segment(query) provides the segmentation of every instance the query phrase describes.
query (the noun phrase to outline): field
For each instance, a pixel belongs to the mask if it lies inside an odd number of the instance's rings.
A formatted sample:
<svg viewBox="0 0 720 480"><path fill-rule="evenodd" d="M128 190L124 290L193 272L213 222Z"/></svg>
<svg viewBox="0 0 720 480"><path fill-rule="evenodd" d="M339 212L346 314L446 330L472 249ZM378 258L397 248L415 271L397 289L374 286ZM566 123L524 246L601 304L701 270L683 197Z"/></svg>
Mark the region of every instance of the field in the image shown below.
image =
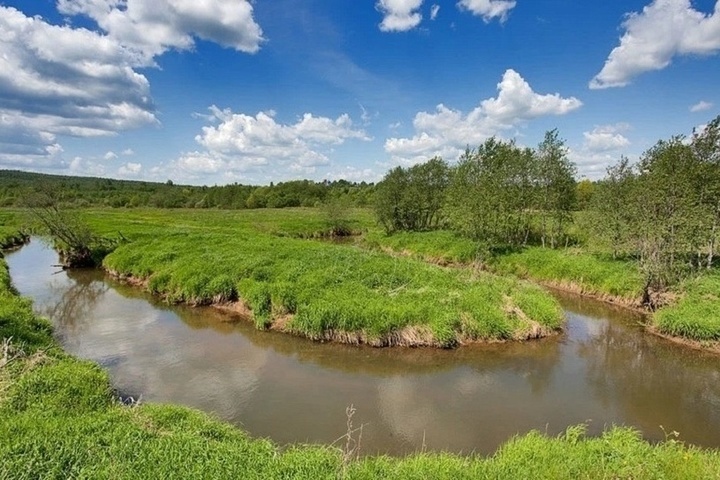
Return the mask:
<svg viewBox="0 0 720 480"><path fill-rule="evenodd" d="M107 375L98 365L69 356L54 342L49 324L32 313L30 302L17 297L11 290L9 277L4 261L0 260L0 419L0 479L58 478L312 478L372 479L377 478L437 478L512 479L530 476L537 479L612 478L655 478L684 479L717 478L720 474L720 452L687 446L671 438L660 444L652 445L642 440L638 432L625 428L611 427L599 438L586 438L583 426L572 427L563 435L553 439L537 432L511 439L491 457L419 452L406 458L358 457L356 453L338 447L317 445L291 445L280 447L267 440L251 438L245 433L195 410L171 405L124 405L114 397Z"/></svg>

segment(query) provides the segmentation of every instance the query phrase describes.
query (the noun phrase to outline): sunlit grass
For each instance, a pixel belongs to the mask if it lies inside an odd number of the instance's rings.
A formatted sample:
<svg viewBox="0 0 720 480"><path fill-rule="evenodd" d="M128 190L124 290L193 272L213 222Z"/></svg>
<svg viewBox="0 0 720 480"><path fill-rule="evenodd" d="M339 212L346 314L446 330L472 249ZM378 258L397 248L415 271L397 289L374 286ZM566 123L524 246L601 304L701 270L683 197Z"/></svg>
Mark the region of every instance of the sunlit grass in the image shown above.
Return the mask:
<svg viewBox="0 0 720 480"><path fill-rule="evenodd" d="M720 275L716 272L685 281L677 288L681 293L681 298L677 303L663 308L654 314L654 322L661 333L702 341L715 341L720 340Z"/></svg>

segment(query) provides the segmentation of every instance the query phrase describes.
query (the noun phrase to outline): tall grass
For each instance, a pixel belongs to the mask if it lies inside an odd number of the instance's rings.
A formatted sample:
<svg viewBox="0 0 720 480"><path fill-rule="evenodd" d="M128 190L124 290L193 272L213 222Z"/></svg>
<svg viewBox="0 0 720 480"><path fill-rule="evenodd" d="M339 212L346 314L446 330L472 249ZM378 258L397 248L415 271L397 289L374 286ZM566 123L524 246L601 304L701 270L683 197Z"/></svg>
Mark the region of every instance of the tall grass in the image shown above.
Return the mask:
<svg viewBox="0 0 720 480"><path fill-rule="evenodd" d="M491 266L494 271L525 277L544 282L554 283L560 286L576 286L579 292L600 296L617 297L631 301L639 301L642 290L642 278L635 264L625 260L615 260L600 254L594 254L578 248L553 249L536 247L529 247L519 251L495 256L491 261Z"/></svg>
<svg viewBox="0 0 720 480"><path fill-rule="evenodd" d="M334 447L319 445L290 445L282 448L265 439L254 439L242 431L195 410L179 406L144 404L126 407L114 397L107 374L96 364L78 360L62 352L54 342L47 322L33 315L30 303L17 297L12 290L4 261L0 260L0 341L16 345L11 361L0 364L0 479L67 478L122 479L173 478L314 479L373 479L377 478L418 479L432 478L515 479L635 478L702 479L720 477L720 451L694 448L672 440L655 445L648 444L633 429L612 427L599 438L585 438L583 426L571 427L566 434L553 438L534 432L510 440L491 457L454 455L443 453L420 453L403 458L378 457L356 458Z"/></svg>
<svg viewBox="0 0 720 480"><path fill-rule="evenodd" d="M653 322L660 332L671 335L698 341L720 341L720 274L717 272L684 281L678 288L681 298L675 303L661 309L654 314Z"/></svg>
<svg viewBox="0 0 720 480"><path fill-rule="evenodd" d="M351 246L279 236L291 222L299 232L306 211L297 210L273 221L274 212L191 212L185 211L91 212L85 217L100 231L121 231L130 241L105 258L104 267L117 274L146 280L149 289L173 302L203 304L240 299L251 309L258 327L267 327L280 318L285 318L284 329L314 339L369 343L375 345L430 345L446 347L469 341L528 338L547 334L561 327L562 313L557 303L538 287L506 277L455 269L445 269L409 258L400 258ZM310 210L308 225L314 225L316 212Z"/></svg>

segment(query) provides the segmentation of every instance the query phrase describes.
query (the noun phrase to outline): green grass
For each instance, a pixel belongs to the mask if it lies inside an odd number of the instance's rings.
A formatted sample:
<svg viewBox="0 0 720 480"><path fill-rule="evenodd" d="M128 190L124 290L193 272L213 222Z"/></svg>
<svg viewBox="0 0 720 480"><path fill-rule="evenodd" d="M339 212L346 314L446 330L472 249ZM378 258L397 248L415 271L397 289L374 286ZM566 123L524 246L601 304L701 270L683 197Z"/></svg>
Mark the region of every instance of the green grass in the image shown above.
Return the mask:
<svg viewBox="0 0 720 480"><path fill-rule="evenodd" d="M230 212L216 211L88 211L85 217L100 234L120 232L130 240L105 258L104 267L116 273L147 280L149 289L173 302L200 304L240 299L251 308L258 327L265 327L282 316L291 315L285 330L317 340L338 340L385 345L400 344L450 346L466 341L527 338L539 329L546 333L560 328L563 313L551 296L534 285L511 278L457 269L445 269L410 258L402 258L353 246L286 237L286 232L312 231L318 224L318 211L297 209L277 215L276 211Z"/></svg>
<svg viewBox="0 0 720 480"><path fill-rule="evenodd" d="M642 290L642 277L633 263L622 260L614 260L603 255L593 254L577 248L555 249L536 247L528 247L519 252L498 255L490 262L493 270L539 281L569 286L576 285L581 292L601 296L618 297L632 301L639 300Z"/></svg>
<svg viewBox="0 0 720 480"><path fill-rule="evenodd" d="M21 211L11 210L0 210L0 249L5 249L21 245L27 240L25 223L25 216Z"/></svg>
<svg viewBox="0 0 720 480"><path fill-rule="evenodd" d="M720 276L718 272L687 280L678 287L681 297L679 301L656 312L653 317L654 324L660 332L671 335L698 341L720 341Z"/></svg>
<svg viewBox="0 0 720 480"><path fill-rule="evenodd" d="M443 453L419 453L403 458L386 457L346 458L340 449L323 445L291 445L280 447L268 440L252 438L244 432L200 412L180 406L148 404L125 407L114 397L107 374L98 365L68 356L54 343L48 323L32 314L30 303L17 297L11 289L4 261L0 260L0 339L8 347L0 359L0 479L69 478L118 479L179 478L307 479L373 479L377 478L414 479L505 479L528 478L548 479L609 478L656 479L703 479L720 477L720 451L700 449L671 440L655 445L645 442L637 431L627 428L610 428L599 438L586 437L582 426L572 427L563 435L553 438L534 432L511 439L491 457L474 455L462 456Z"/></svg>
<svg viewBox="0 0 720 480"><path fill-rule="evenodd" d="M381 229L373 228L364 237L364 246L371 249L386 250L415 257L432 263L447 264L469 264L476 260L478 248L477 243L467 238L450 231L444 230L421 232L396 232L390 235L385 234Z"/></svg>

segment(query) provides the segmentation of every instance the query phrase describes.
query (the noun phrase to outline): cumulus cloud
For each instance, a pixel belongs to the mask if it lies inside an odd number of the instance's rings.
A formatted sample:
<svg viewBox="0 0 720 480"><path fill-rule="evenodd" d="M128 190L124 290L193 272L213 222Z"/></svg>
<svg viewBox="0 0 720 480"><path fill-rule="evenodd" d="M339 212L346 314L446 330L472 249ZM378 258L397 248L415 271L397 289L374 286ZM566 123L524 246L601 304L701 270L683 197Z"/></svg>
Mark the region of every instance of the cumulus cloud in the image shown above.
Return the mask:
<svg viewBox="0 0 720 480"><path fill-rule="evenodd" d="M145 125L157 123L146 77L133 70L138 60L134 53L106 36L84 29L50 25L38 17L28 17L14 8L0 6L0 87L0 123L3 127L0 136L0 161L7 163L12 162L12 156L23 152L29 155L28 161L52 157L59 149L57 137L61 135L84 137L111 135L117 132Z"/></svg>
<svg viewBox="0 0 720 480"><path fill-rule="evenodd" d="M337 118L319 117L306 113L293 124L284 124L276 121L274 112L260 112L254 116L234 113L230 110L213 106L209 108L214 124L202 127L202 133L196 136L196 141L206 150L185 153L175 163L176 167L189 174L196 175L214 174L225 171L240 172L261 166L304 174L313 173L318 166L329 164L328 155L334 146L340 145L349 139L369 140L364 131L354 127L351 119L346 113Z"/></svg>
<svg viewBox="0 0 720 480"><path fill-rule="evenodd" d="M117 172L119 176L124 177L136 177L140 174L142 170L142 166L140 163L128 162L120 167Z"/></svg>
<svg viewBox="0 0 720 480"><path fill-rule="evenodd" d="M262 41L262 32L252 17L252 5L246 0L160 0L152 2L139 0L57 0L58 11L66 15L85 15L96 21L103 33L69 25L51 25L39 17L29 17L15 8L0 6L0 150L0 164L48 166L58 161L62 148L59 143L60 136L89 137L113 135L123 131L159 123L147 78L137 69L155 65L155 57L171 48L191 49L197 37L248 53L256 52Z"/></svg>
<svg viewBox="0 0 720 480"><path fill-rule="evenodd" d="M627 15L622 25L625 31L620 40L620 45L613 49L599 74L590 81L590 88L596 89L625 86L635 77L645 72L663 69L669 65L675 56L688 55L712 55L720 52L720 1L717 1L713 14L707 14L694 9L690 0L655 0L639 13L631 13Z"/></svg>
<svg viewBox="0 0 720 480"><path fill-rule="evenodd" d="M262 29L254 20L252 3L245 0L58 0L57 5L60 12L66 15L84 15L94 20L103 31L107 32L108 36L140 53L147 62L171 48L185 50L192 48L196 37L247 53L254 53L258 51L263 40Z"/></svg>
<svg viewBox="0 0 720 480"><path fill-rule="evenodd" d="M584 139L584 148L592 152L603 152L611 150L617 150L629 146L631 142L621 133L630 127L625 124L618 124L614 125L608 125L595 127L592 131L583 133Z"/></svg>
<svg viewBox="0 0 720 480"><path fill-rule="evenodd" d="M597 126L590 131L583 132L584 141L579 148L570 148L568 156L577 166L579 175L595 180L604 177L608 166L616 163L623 155L632 156L628 149L633 143L623 134L632 128L627 123L616 123L618 124Z"/></svg>
<svg viewBox="0 0 720 480"><path fill-rule="evenodd" d="M466 10L477 16L481 16L486 23L491 21L497 17L503 23L507 18L508 14L516 5L516 0L460 0L457 4L461 10Z"/></svg>
<svg viewBox="0 0 720 480"><path fill-rule="evenodd" d="M498 92L497 97L483 100L478 107L466 114L458 110L451 109L442 104L438 105L435 112L418 112L412 122L417 134L410 138L388 138L385 143L385 149L392 157L395 162L407 164L417 163L437 155L447 158L454 158L468 145L479 145L490 137L511 129L525 121L548 115L563 115L582 107L582 102L574 97L564 98L557 94L539 94L533 91L529 84L514 70L510 69L505 72L501 81L497 86Z"/></svg>
<svg viewBox="0 0 720 480"><path fill-rule="evenodd" d="M709 110L710 109L714 106L714 104L703 100L693 105L689 108L690 112L695 113Z"/></svg>
<svg viewBox="0 0 720 480"><path fill-rule="evenodd" d="M118 158L118 156L116 153L112 151L109 151L102 157L106 160L110 161Z"/></svg>
<svg viewBox="0 0 720 480"><path fill-rule="evenodd" d="M383 19L379 26L380 30L386 32L401 32L410 30L418 26L422 20L422 16L418 11L422 5L423 0L379 0L375 6L383 15Z"/></svg>

